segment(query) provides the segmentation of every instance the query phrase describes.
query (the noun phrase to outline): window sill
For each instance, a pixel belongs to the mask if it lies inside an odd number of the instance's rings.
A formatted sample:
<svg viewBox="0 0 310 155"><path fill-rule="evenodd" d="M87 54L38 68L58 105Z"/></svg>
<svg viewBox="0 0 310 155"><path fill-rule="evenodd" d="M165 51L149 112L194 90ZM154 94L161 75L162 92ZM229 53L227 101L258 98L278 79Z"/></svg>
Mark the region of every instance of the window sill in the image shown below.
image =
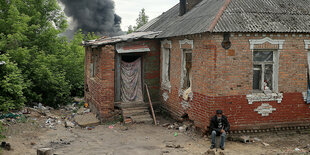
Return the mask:
<svg viewBox="0 0 310 155"><path fill-rule="evenodd" d="M246 97L248 101L249 104L253 104L253 102L257 102L272 101L276 101L280 104L281 103L283 98L283 94L281 93L266 93L268 94L262 93L251 93L253 94L246 95Z"/></svg>

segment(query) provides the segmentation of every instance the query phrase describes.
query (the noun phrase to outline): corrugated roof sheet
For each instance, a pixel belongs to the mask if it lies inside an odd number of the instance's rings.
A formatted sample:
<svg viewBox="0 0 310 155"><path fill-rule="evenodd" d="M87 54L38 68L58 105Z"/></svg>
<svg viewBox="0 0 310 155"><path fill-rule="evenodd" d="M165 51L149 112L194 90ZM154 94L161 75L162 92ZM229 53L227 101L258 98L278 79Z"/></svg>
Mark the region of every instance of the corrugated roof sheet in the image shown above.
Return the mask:
<svg viewBox="0 0 310 155"><path fill-rule="evenodd" d="M221 17L213 31L214 32L310 32L310 0L232 0L228 6Z"/></svg>
<svg viewBox="0 0 310 155"><path fill-rule="evenodd" d="M310 33L310 0L231 0L230 4L227 7L218 21L212 32L303 32ZM191 10L183 16L179 16L179 4L178 4L169 10L139 29L138 31L163 31L157 38L162 38L207 32L211 24L225 3L225 0L204 0L198 4Z"/></svg>
<svg viewBox="0 0 310 155"><path fill-rule="evenodd" d="M102 45L113 44L121 42L125 42L134 40L143 39L153 39L161 33L159 32L135 32L133 33L132 33L124 35L112 37L103 37L96 40L84 41L82 44L85 46L97 46Z"/></svg>
<svg viewBox="0 0 310 155"><path fill-rule="evenodd" d="M225 2L225 0L204 0L198 4L192 9L183 16L179 16L179 3L172 8L158 17L155 21L150 21L154 24L149 24L141 28L137 31L163 31L157 38L164 38L168 37L184 35L201 33L207 31L213 21L219 10Z"/></svg>

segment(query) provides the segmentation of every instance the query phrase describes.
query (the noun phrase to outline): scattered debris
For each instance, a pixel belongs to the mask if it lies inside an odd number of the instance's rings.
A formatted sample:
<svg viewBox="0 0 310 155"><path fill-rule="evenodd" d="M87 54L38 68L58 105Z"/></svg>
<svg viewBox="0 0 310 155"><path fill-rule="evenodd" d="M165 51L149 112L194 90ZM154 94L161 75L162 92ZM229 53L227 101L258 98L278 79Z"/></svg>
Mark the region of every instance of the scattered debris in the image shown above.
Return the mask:
<svg viewBox="0 0 310 155"><path fill-rule="evenodd" d="M100 122L97 118L95 114L91 113L86 113L82 115L76 115L74 116L74 120L78 125L82 127L91 126L99 125L100 123Z"/></svg>
<svg viewBox="0 0 310 155"><path fill-rule="evenodd" d="M174 129L174 125L170 125L169 124L168 129Z"/></svg>
<svg viewBox="0 0 310 155"><path fill-rule="evenodd" d="M130 118L125 118L124 121L125 124L129 124L133 123L133 120Z"/></svg>
<svg viewBox="0 0 310 155"><path fill-rule="evenodd" d="M110 124L109 129L113 129L114 127L115 126L111 125Z"/></svg>
<svg viewBox="0 0 310 155"><path fill-rule="evenodd" d="M261 143L265 146L270 146L270 144L263 142Z"/></svg>
<svg viewBox="0 0 310 155"><path fill-rule="evenodd" d="M75 124L70 121L66 120L65 123L65 127L68 128L74 128L75 125L73 125Z"/></svg>
<svg viewBox="0 0 310 155"><path fill-rule="evenodd" d="M2 148L9 151L11 150L11 146L10 143L4 142L1 143L1 148Z"/></svg>
<svg viewBox="0 0 310 155"><path fill-rule="evenodd" d="M126 126L120 126L120 130L123 131L129 130L128 129L128 127Z"/></svg>
<svg viewBox="0 0 310 155"><path fill-rule="evenodd" d="M181 132L186 132L188 127L185 125L181 126L179 128L180 133Z"/></svg>
<svg viewBox="0 0 310 155"><path fill-rule="evenodd" d="M177 131L176 133L175 131L174 136L177 137L178 135Z"/></svg>
<svg viewBox="0 0 310 155"><path fill-rule="evenodd" d="M95 128L94 126L90 127L86 127L87 130L91 130Z"/></svg>
<svg viewBox="0 0 310 155"><path fill-rule="evenodd" d="M215 155L215 151L211 150L208 150L208 151L203 154L205 155Z"/></svg>
<svg viewBox="0 0 310 155"><path fill-rule="evenodd" d="M258 142L262 141L262 140L258 138L254 138L253 140Z"/></svg>
<svg viewBox="0 0 310 155"><path fill-rule="evenodd" d="M170 123L166 123L161 126L163 127L167 127L171 124Z"/></svg>
<svg viewBox="0 0 310 155"><path fill-rule="evenodd" d="M250 142L250 136L241 136L240 139L241 142L245 143Z"/></svg>
<svg viewBox="0 0 310 155"><path fill-rule="evenodd" d="M52 155L52 149L50 148L39 148L41 149L37 149L37 155Z"/></svg>
<svg viewBox="0 0 310 155"><path fill-rule="evenodd" d="M171 148L184 148L179 145L173 143L175 142L167 142L166 145L166 147Z"/></svg>

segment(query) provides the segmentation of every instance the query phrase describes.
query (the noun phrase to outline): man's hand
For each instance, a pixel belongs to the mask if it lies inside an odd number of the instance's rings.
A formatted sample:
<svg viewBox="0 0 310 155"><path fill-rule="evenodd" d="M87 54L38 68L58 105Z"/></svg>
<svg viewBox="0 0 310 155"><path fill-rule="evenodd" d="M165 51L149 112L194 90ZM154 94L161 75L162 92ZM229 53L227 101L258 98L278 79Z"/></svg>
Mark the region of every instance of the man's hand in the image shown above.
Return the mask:
<svg viewBox="0 0 310 155"><path fill-rule="evenodd" d="M225 130L221 129L220 133L221 131L221 133L225 133Z"/></svg>

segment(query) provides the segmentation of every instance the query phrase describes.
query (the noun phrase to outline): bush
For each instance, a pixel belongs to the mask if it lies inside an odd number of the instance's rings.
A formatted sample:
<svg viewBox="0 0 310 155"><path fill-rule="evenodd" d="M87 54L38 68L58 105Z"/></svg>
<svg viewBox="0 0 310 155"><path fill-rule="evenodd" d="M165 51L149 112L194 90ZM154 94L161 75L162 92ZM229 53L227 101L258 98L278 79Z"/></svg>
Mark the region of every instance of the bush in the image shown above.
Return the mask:
<svg viewBox="0 0 310 155"><path fill-rule="evenodd" d="M21 72L15 63L14 63L10 61L9 60L8 56L3 54L4 55L0 55L0 61L2 61L6 63L1 65L0 66L0 111L8 112L10 110L19 109L24 105L25 99L24 94L23 96L23 91L26 87L26 85L24 82Z"/></svg>

